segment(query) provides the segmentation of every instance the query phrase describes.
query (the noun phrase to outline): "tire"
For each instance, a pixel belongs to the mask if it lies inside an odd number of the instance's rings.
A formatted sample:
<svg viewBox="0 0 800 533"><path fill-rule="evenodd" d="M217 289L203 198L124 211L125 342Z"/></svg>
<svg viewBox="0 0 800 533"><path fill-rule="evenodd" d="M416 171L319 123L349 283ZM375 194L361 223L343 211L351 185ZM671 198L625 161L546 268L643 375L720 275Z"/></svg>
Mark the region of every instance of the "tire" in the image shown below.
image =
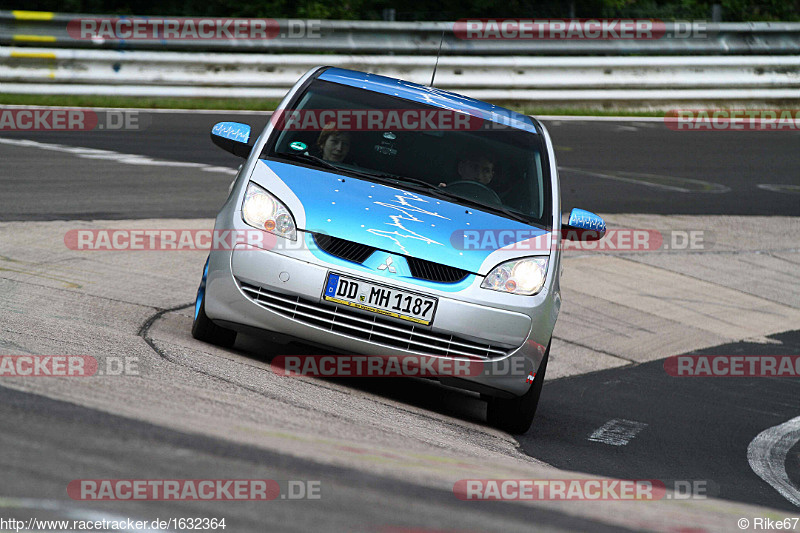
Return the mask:
<svg viewBox="0 0 800 533"><path fill-rule="evenodd" d="M208 268L208 259L204 269L202 280L197 292L195 307L195 315L191 331L192 335L195 339L226 348L233 346L237 336L237 332L214 324L207 316L205 312L205 293Z"/></svg>
<svg viewBox="0 0 800 533"><path fill-rule="evenodd" d="M535 375L533 383L527 392L521 397L509 399L497 398L487 398L487 419L490 425L513 434L524 434L531 426L536 412L544 381L550 346L548 346L541 363Z"/></svg>

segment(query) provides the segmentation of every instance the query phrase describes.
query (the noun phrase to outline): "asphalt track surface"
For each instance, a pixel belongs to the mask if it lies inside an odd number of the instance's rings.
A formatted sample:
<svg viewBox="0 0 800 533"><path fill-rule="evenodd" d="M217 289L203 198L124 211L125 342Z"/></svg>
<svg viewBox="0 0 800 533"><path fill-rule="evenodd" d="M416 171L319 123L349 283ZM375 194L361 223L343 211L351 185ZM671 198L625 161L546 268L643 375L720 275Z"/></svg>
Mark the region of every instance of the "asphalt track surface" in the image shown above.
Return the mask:
<svg viewBox="0 0 800 533"><path fill-rule="evenodd" d="M796 378L762 377L674 377L667 374L662 360L619 369L612 369L546 383L534 426L521 440L524 450L533 456L559 468L627 479L645 475L654 479L698 482L710 496L762 505L797 513L797 507L781 497L750 470L744 451L756 435L797 415L800 383ZM697 351L691 354L749 356L800 355L800 330L771 336L776 344L734 343ZM593 431L615 417L647 424L627 445L615 446L588 440ZM786 463L787 474L796 485L800 479L800 444L796 444Z"/></svg>
<svg viewBox="0 0 800 533"><path fill-rule="evenodd" d="M0 501L7 508L26 509L16 498L64 499L64 484L76 478L162 478L167 477L224 478L320 479L331 491L319 502L300 501L278 506L266 514L253 504L241 503L234 514L225 503L208 503L200 516L228 515L238 530L386 530L386 524L421 527L420 521L453 530L525 530L535 523L537 530L618 531L622 528L556 511L490 502L477 506L455 500L451 492L422 488L357 470L328 466L210 437L200 437L0 386L3 486ZM762 431L797 416L800 382L786 378L672 378L665 373L662 360L547 382L533 429L518 440L528 455L561 469L624 479L694 480L706 483L710 496L797 513L798 509L753 473L743 450ZM800 166L800 133L674 132L658 122L548 121L562 169L563 210L576 206L603 213L762 215L800 216L797 170ZM0 221L214 217L231 179L222 173L203 173L170 181L165 170L150 171L146 165L128 167L123 173L98 176L83 172L81 159L64 157L4 165L0 189ZM212 146L207 133L217 120L241 120L258 128L266 122L264 115L152 113L147 130L132 132L51 133L2 133L2 137L234 168L239 161ZM438 405L441 394L427 384L378 386L370 383L350 383L346 386L473 423L483 416L476 398L449 397L447 406ZM82 502L82 507L141 518L195 515L197 506L153 502L98 504ZM800 336L795 332L771 336L775 343L736 343L702 350L709 354L800 354ZM609 421L621 418L647 425L623 447L588 440L588 436ZM800 484L800 451L795 445L785 466L794 485Z"/></svg>
<svg viewBox="0 0 800 533"><path fill-rule="evenodd" d="M448 524L449 530L526 531L534 521L540 531L625 531L596 521L577 518L561 512L526 508L503 502L487 502L485 507L456 499L451 492L425 488L350 469L336 468L218 439L186 434L38 396L0 387L0 416L3 481L1 503L4 516L32 516L44 519L65 518L59 511L25 510L14 501L20 497L54 502L64 497L64 487L74 479L107 479L111 468L116 479L183 479L189 472L194 479L270 479L278 481L283 496L290 497L288 481L300 479L319 482L319 499L249 502L206 501L199 506L192 502L78 502L75 507L92 513L150 521L175 516L227 519L225 531L412 531L418 520L409 510L429 521Z"/></svg>
<svg viewBox="0 0 800 533"><path fill-rule="evenodd" d="M661 121L593 122L546 120L557 150L562 188L562 210L578 207L601 213L697 214L712 215L800 215L800 190L797 183L797 170L800 166L800 132L693 132L669 130ZM200 173L196 176L165 179L164 174L148 172L145 166L119 180L112 175L98 176L82 174L79 164L68 163L54 168L26 164L5 169L6 178L0 184L0 220L180 218L214 217L230 182L218 176ZM38 142L98 149L168 160L198 163L236 168L241 160L213 146L208 133L216 121L231 120L249 123L257 133L268 120L267 114L140 112L139 120L145 127L137 131L41 132L3 132L1 137L30 139ZM71 185L48 196L48 187L54 187L54 175ZM46 210L39 199L47 197Z"/></svg>

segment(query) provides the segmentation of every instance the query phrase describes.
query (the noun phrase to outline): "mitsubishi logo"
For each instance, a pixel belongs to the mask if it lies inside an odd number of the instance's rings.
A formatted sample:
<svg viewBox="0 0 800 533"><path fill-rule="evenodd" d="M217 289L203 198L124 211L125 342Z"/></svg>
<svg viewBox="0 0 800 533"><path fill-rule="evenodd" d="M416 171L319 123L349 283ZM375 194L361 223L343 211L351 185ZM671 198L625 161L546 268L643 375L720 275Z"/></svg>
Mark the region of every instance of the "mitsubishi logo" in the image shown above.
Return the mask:
<svg viewBox="0 0 800 533"><path fill-rule="evenodd" d="M396 273L396 269L392 264L392 259L389 255L389 257L387 257L385 263L380 264L377 268L379 270L388 270L389 273Z"/></svg>

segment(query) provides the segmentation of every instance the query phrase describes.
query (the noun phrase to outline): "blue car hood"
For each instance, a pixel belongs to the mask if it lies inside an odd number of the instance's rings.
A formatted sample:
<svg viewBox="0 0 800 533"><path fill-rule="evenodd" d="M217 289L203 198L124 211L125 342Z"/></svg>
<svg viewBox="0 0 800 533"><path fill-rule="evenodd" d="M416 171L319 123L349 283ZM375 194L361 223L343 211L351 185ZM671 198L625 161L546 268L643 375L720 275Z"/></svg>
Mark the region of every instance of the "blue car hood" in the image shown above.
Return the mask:
<svg viewBox="0 0 800 533"><path fill-rule="evenodd" d="M395 253L419 258L477 273L487 256L496 250L513 243L544 235L547 231L523 223L419 193L351 177L274 161L260 160L268 167L290 188L304 206L306 219L304 230L323 233Z"/></svg>

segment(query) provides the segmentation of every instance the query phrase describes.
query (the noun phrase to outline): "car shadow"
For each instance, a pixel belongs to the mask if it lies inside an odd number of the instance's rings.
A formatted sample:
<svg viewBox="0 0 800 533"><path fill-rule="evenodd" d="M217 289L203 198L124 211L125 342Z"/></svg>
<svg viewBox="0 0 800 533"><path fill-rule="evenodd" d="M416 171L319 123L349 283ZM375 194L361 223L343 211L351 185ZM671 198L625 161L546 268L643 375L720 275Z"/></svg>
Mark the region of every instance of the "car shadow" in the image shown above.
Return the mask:
<svg viewBox="0 0 800 533"><path fill-rule="evenodd" d="M468 422L486 425L486 403L475 393L447 386L433 379L409 377L307 377L303 379L317 379L324 382L329 382L372 395ZM273 338L240 333L233 348L239 355L269 363L277 356L344 355L325 348L299 342L280 343Z"/></svg>

